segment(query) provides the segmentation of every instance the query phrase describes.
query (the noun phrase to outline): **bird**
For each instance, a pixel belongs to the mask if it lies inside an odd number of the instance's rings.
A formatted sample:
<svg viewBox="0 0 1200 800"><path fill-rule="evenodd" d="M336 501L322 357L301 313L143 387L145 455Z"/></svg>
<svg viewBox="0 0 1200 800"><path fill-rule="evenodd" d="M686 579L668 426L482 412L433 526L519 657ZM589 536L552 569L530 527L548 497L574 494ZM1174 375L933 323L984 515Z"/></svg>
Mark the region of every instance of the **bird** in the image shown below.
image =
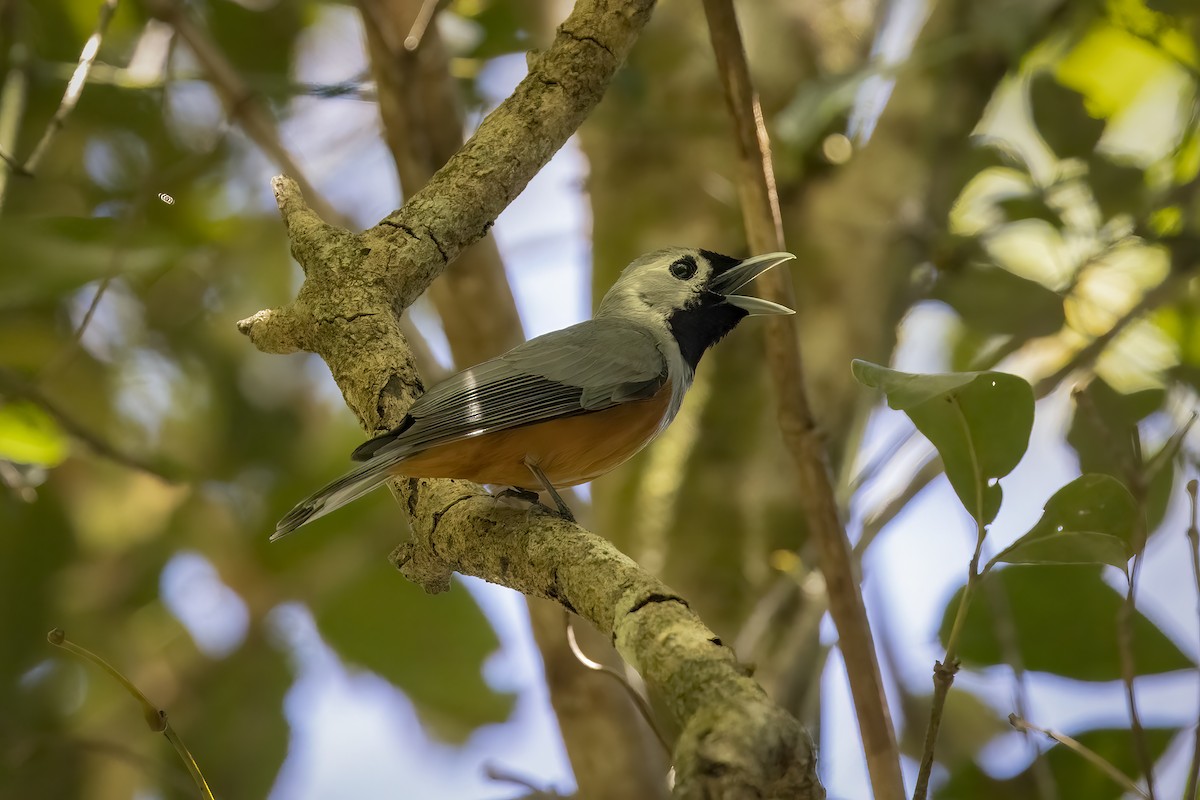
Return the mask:
<svg viewBox="0 0 1200 800"><path fill-rule="evenodd" d="M368 493L392 477L459 478L482 484L511 487L508 491L536 502L538 490L547 491L563 518L574 519L557 489L590 481L624 463L662 432L676 417L703 354L748 316L793 314L792 309L760 298L733 293L762 273L795 257L787 252L773 252L741 260L704 249L670 247L645 254L629 264L604 296L591 320L533 338L501 355L464 370L433 386L413 403L399 426L360 445L351 458L363 463L298 504L277 525L272 542Z"/></svg>

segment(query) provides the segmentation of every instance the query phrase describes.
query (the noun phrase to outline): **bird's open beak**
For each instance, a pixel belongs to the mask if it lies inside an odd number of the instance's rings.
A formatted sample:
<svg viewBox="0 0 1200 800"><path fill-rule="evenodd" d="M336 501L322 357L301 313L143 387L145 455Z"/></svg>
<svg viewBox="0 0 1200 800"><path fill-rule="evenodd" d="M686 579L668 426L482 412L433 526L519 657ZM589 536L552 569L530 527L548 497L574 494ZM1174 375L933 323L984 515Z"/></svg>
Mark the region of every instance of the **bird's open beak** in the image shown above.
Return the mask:
<svg viewBox="0 0 1200 800"><path fill-rule="evenodd" d="M782 252L774 252L745 259L734 266L713 277L710 281L709 289L723 295L728 303L744 310L750 315L794 314L793 310L781 305L759 298L733 294L731 293L745 285L759 275L778 265L795 258L793 254Z"/></svg>

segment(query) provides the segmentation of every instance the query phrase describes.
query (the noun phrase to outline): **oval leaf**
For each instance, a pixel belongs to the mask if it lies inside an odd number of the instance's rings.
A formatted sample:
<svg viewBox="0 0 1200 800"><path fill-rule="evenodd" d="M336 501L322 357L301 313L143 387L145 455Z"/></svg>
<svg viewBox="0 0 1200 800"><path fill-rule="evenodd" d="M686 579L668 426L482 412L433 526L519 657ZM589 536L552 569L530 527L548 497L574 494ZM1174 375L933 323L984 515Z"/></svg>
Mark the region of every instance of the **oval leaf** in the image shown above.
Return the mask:
<svg viewBox="0 0 1200 800"><path fill-rule="evenodd" d="M0 459L23 464L29 464L51 467L58 465L66 458L69 448L67 437L56 421L38 406L28 402L20 401L0 405Z"/></svg>
<svg viewBox="0 0 1200 800"><path fill-rule="evenodd" d="M999 509L1002 491L995 481L1011 472L1026 451L1032 426L1034 401L1031 387L1024 379L1006 373L984 372L920 375L901 372L856 359L852 366L856 378L865 385L884 390L891 408L905 411L918 429L935 446L942 458L948 479L966 508L984 524L990 523Z"/></svg>
<svg viewBox="0 0 1200 800"><path fill-rule="evenodd" d="M1047 501L1042 517L1031 530L994 558L993 562L1020 564L1109 564L1124 570L1133 554L1133 540L1136 515L1136 502L1126 488L1113 477L1101 473L1082 476L1063 487Z"/></svg>
<svg viewBox="0 0 1200 800"><path fill-rule="evenodd" d="M1115 623L1125 598L1102 580L1098 567L1053 565L1032 569L1014 567L990 571L984 575L968 610L959 639L959 654L964 664L975 668L1007 663L995 631L1002 628L993 609L999 601L1006 604L1020 656L1027 669L1052 673L1084 681L1114 681L1122 678ZM1148 618L1136 611L1132 621L1133 651L1136 675L1148 675L1194 668L1193 662ZM961 587L946 607L939 635L943 647L952 628L962 593Z"/></svg>

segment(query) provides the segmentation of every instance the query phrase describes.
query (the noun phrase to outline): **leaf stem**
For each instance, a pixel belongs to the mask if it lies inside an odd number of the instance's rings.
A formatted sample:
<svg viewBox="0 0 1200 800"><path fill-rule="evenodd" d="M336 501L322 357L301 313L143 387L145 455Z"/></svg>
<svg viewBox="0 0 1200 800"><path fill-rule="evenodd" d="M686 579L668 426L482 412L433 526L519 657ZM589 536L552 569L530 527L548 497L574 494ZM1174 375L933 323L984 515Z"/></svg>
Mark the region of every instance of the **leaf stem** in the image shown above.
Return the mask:
<svg viewBox="0 0 1200 800"><path fill-rule="evenodd" d="M935 662L933 673L934 688L922 755L912 800L923 800L927 797L938 735L947 696L959 668L957 656L957 643L977 584L991 566L991 562L980 572L979 563L986 532L984 498L985 480L965 415L957 398L952 398L952 404L962 425L974 476L976 533L977 537L969 568L967 580L951 631L947 639L943 660Z"/></svg>
<svg viewBox="0 0 1200 800"><path fill-rule="evenodd" d="M1139 429L1135 423L1130 429L1133 462L1128 468L1128 483L1135 500L1137 509L1134 536L1134 553L1131 566L1127 576L1127 591L1124 602L1117 613L1117 643L1123 682L1125 689L1135 752L1141 769L1144 773L1149 800L1155 800L1154 762L1148 748L1137 702L1135 689L1136 667L1134 660L1132 623L1136 610L1136 588L1148 536L1146 517L1146 506L1149 481L1146 463L1143 454Z"/></svg>
<svg viewBox="0 0 1200 800"><path fill-rule="evenodd" d="M152 731L163 734L172 745L190 773L197 788L206 800L214 800L213 795L195 760L178 735L169 725L166 712L157 708L130 680L103 658L89 650L67 639L64 631L58 627L47 633L47 639L50 643L71 653L82 659L95 665L110 675L140 705L145 722Z"/></svg>

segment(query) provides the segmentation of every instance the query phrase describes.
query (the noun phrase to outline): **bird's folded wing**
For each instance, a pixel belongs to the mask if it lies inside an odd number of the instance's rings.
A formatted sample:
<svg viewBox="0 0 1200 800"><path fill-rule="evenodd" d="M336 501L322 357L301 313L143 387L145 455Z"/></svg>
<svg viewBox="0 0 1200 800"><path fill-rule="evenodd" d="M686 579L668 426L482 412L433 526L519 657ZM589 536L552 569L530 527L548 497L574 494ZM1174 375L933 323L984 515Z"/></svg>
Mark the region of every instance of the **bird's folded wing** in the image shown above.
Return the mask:
<svg viewBox="0 0 1200 800"><path fill-rule="evenodd" d="M404 423L396 430L368 442L355 451L354 458L361 460L383 454L394 455L489 432L602 409L652 396L667 383L667 362L650 334L620 321L592 320L530 340L499 357L470 368L434 386L414 403Z"/></svg>

